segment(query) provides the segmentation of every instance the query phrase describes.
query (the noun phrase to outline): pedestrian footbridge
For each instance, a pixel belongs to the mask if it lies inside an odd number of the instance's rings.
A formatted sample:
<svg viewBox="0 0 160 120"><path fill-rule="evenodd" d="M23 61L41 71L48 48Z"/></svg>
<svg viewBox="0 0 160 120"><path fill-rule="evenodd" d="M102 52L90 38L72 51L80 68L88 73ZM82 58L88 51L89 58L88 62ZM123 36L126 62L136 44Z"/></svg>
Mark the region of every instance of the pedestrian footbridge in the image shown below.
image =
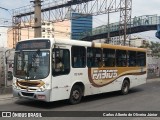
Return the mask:
<svg viewBox="0 0 160 120"><path fill-rule="evenodd" d="M152 30L157 30L157 25L159 25L160 23L160 16L154 15L145 15L143 16L135 17L131 19L131 24L129 25L127 25L127 34L130 34L142 32ZM115 22L117 23L111 23L108 28L108 25L103 25L92 29L92 31L88 31L81 33L81 37L80 38L81 40L90 41L98 39L107 38L109 32L111 38L112 37L119 36L120 31L121 31L119 26L119 22ZM156 36L156 37L160 38L160 31L157 31Z"/></svg>

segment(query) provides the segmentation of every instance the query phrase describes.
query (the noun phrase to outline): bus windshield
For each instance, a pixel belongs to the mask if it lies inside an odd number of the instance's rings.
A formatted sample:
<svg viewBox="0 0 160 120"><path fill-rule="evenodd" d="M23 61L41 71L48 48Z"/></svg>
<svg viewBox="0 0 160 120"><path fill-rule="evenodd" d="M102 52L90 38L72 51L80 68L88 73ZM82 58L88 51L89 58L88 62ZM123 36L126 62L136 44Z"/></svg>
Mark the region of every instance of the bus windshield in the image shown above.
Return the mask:
<svg viewBox="0 0 160 120"><path fill-rule="evenodd" d="M35 50L29 51L30 50L21 51L17 51L15 54L15 60L14 73L15 77L23 79L31 80L31 79L33 80L38 79L42 79L48 76L49 72L49 51L45 50L41 50L37 49L39 50Z"/></svg>

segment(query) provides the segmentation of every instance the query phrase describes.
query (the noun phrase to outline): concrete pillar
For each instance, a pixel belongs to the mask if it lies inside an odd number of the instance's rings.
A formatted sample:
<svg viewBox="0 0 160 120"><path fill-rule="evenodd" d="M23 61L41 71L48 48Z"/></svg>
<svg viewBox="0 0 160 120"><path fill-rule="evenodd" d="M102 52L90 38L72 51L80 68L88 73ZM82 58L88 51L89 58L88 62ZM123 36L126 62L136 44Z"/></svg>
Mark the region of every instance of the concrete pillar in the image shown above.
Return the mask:
<svg viewBox="0 0 160 120"><path fill-rule="evenodd" d="M34 22L34 36L35 38L40 37L41 37L41 0L35 0L34 3L34 14L35 12L34 20L35 24Z"/></svg>

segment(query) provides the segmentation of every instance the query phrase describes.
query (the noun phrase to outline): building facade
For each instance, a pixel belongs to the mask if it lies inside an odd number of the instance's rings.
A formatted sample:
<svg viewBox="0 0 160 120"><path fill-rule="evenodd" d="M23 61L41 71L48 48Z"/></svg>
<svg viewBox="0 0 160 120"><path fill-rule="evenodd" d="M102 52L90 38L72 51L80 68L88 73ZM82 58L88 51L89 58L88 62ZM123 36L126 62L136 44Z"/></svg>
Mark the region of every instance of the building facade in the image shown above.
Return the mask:
<svg viewBox="0 0 160 120"><path fill-rule="evenodd" d="M146 46L146 44L150 44L149 41L143 38L137 37L133 37L135 38L131 38L130 41L130 46L135 47L139 47Z"/></svg>
<svg viewBox="0 0 160 120"><path fill-rule="evenodd" d="M53 38L54 36L53 31L54 33L54 26L52 22L43 22L41 27L43 27L41 29L42 33L42 37L45 38Z"/></svg>
<svg viewBox="0 0 160 120"><path fill-rule="evenodd" d="M34 38L34 29L30 27L31 28L22 28L20 31L16 30L12 29L14 28L8 29L7 34L7 47L10 48L14 48L14 47L16 43L17 42L19 41L15 41L15 43L12 41L16 40L21 39L19 40L25 39L29 39Z"/></svg>
<svg viewBox="0 0 160 120"><path fill-rule="evenodd" d="M66 20L59 22L54 23L54 37L56 38L71 39L79 40L80 39L81 33L85 32L86 31L91 31L92 29L93 22L92 21L92 17L91 15L87 15L76 13L73 12L70 16L74 19L68 20Z"/></svg>
<svg viewBox="0 0 160 120"><path fill-rule="evenodd" d="M61 22L58 22L54 23L54 32L53 35L54 33L54 38L66 39L70 39L71 37L71 21L69 20L65 20Z"/></svg>
<svg viewBox="0 0 160 120"><path fill-rule="evenodd" d="M93 16L89 15L76 13L72 13L72 17L76 19L72 19L71 22L71 39L76 39L77 41L80 37L81 33L87 31L91 31L92 29L93 24L92 20L93 22L92 17Z"/></svg>
<svg viewBox="0 0 160 120"><path fill-rule="evenodd" d="M21 25L22 28L18 30L19 29L12 29L14 28L8 29L7 34L7 47L9 48L13 48L15 43L12 41L19 42L14 40L17 40L30 39L34 38L34 29L31 27L26 27ZM44 24L43 22L41 27L42 27L41 31L42 29L42 37L45 38L49 38L53 37L53 31L52 33L53 29L53 24L48 22L44 22Z"/></svg>
<svg viewBox="0 0 160 120"><path fill-rule="evenodd" d="M42 23L41 28L42 34L42 38L53 38L70 39L74 39L78 40L80 37L81 33L90 30L92 30L92 17L91 15L87 15L76 13L71 13L70 17L71 17L75 18L73 19L68 20L68 19L58 22L54 23L52 22L48 22L46 21ZM21 26L22 28L16 33L13 28L9 29L7 32L7 47L9 48L13 48L15 44L12 42L15 40L29 39L34 38L34 29L30 27L31 28L25 28L25 26ZM16 42L18 42L17 40Z"/></svg>

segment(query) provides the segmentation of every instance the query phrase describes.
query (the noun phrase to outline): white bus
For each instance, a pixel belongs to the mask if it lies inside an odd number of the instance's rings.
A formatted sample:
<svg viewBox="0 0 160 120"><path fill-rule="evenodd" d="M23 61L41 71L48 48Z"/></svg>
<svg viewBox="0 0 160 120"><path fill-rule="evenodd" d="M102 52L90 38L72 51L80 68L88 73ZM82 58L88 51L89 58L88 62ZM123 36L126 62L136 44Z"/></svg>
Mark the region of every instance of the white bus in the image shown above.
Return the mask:
<svg viewBox="0 0 160 120"><path fill-rule="evenodd" d="M16 97L20 97L32 99L36 100L40 100L48 102L61 100L68 99L71 104L76 104L80 102L83 96L85 96L97 94L114 91L121 91L122 94L127 94L130 88L146 83L147 72L146 65L146 50L141 48L137 48L131 47L114 45L82 41L74 40L53 39L35 38L36 39L24 40L17 43L15 51L14 64L14 75L15 79L13 81L13 95Z"/></svg>

